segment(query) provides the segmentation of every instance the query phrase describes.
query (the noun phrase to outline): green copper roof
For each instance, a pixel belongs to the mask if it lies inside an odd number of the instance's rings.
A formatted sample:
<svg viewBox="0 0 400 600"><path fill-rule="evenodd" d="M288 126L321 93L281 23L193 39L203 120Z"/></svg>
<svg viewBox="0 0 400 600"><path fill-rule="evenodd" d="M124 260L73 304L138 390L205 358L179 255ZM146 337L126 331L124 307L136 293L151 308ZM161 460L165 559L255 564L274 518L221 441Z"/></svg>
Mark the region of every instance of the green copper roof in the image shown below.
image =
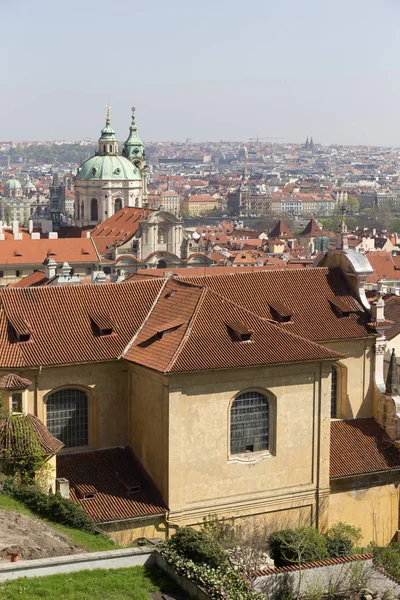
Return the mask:
<svg viewBox="0 0 400 600"><path fill-rule="evenodd" d="M132 160L136 158L140 159L144 158L144 147L142 142L138 134L137 127L135 121L135 109L136 108L132 107L132 119L129 136L124 144L122 155Z"/></svg>
<svg viewBox="0 0 400 600"><path fill-rule="evenodd" d="M131 161L121 156L115 156L95 156L88 159L78 168L77 175L77 180L140 180L141 176L139 171Z"/></svg>
<svg viewBox="0 0 400 600"><path fill-rule="evenodd" d="M21 184L18 179L16 179L14 175L12 175L5 185L5 190L10 190L21 189Z"/></svg>
<svg viewBox="0 0 400 600"><path fill-rule="evenodd" d="M108 104L107 107L106 126L102 129L101 133L101 137L99 138L99 142L102 141L117 141L114 130L111 126L110 121L110 107Z"/></svg>

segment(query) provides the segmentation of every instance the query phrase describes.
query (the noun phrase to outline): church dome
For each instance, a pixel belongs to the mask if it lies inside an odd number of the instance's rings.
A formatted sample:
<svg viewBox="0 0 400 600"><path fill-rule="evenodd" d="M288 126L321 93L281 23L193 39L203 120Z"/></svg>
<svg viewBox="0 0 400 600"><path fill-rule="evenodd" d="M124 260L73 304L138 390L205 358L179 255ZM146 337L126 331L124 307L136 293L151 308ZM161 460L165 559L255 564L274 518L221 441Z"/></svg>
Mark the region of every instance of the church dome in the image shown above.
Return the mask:
<svg viewBox="0 0 400 600"><path fill-rule="evenodd" d="M21 189L21 184L18 179L16 179L14 175L11 175L10 179L6 182L5 187L5 191L9 191L14 190Z"/></svg>
<svg viewBox="0 0 400 600"><path fill-rule="evenodd" d="M131 161L122 156L112 155L105 155L101 156L97 155L88 159L78 168L77 175L77 180L141 180L141 176L140 172Z"/></svg>

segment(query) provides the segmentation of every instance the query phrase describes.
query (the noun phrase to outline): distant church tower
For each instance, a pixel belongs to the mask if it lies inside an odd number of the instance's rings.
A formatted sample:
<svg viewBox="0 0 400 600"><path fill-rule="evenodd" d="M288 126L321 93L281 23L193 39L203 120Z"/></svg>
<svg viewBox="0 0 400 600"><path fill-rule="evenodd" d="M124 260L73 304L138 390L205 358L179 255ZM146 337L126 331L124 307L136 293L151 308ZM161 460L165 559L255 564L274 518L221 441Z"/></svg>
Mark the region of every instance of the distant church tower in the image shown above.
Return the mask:
<svg viewBox="0 0 400 600"><path fill-rule="evenodd" d="M108 104L107 109L106 124L98 141L98 150L95 156L88 159L77 170L75 189L75 219L78 226L93 225L105 220L126 206L141 207L146 196L146 167L144 147L138 136L133 110L132 122L129 136L124 145L122 156L119 152L118 142L110 120L110 108Z"/></svg>

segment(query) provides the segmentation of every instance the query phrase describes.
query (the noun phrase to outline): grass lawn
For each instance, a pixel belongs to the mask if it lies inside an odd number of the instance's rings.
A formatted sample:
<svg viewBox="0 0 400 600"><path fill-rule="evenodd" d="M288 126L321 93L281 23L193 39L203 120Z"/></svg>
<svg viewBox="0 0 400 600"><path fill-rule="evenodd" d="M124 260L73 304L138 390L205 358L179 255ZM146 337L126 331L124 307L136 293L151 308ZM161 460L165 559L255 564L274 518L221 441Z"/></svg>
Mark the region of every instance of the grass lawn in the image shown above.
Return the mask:
<svg viewBox="0 0 400 600"><path fill-rule="evenodd" d="M156 567L135 567L110 570L81 571L73 573L34 578L24 578L17 580L3 583L0 587L0 600L119 600L151 600L150 592L171 592L177 589L173 583Z"/></svg>
<svg viewBox="0 0 400 600"><path fill-rule="evenodd" d="M101 534L94 534L71 528L37 517L51 527L69 538L73 544L84 549L89 552L94 551L112 550L117 548L113 541L106 536ZM0 509L7 511L14 511L27 516L36 517L35 513L33 512L22 503L7 494L0 494Z"/></svg>

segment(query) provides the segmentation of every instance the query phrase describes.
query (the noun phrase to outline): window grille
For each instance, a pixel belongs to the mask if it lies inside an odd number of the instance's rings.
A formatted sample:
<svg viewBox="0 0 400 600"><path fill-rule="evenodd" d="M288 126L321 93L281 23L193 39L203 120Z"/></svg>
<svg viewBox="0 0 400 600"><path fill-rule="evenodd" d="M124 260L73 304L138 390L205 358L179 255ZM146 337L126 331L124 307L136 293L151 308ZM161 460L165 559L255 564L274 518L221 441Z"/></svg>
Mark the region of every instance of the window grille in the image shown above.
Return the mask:
<svg viewBox="0 0 400 600"><path fill-rule="evenodd" d="M332 367L331 380L331 418L336 418L337 416L337 369L336 367Z"/></svg>
<svg viewBox="0 0 400 600"><path fill-rule="evenodd" d="M81 390L75 389L64 389L50 395L47 401L47 426L51 434L64 443L66 448L73 447L84 446L88 444L88 403L86 393Z"/></svg>
<svg viewBox="0 0 400 600"><path fill-rule="evenodd" d="M268 449L269 421L269 403L267 397L260 393L252 391L242 394L236 398L231 407L231 454L240 454L248 452L255 452Z"/></svg>

